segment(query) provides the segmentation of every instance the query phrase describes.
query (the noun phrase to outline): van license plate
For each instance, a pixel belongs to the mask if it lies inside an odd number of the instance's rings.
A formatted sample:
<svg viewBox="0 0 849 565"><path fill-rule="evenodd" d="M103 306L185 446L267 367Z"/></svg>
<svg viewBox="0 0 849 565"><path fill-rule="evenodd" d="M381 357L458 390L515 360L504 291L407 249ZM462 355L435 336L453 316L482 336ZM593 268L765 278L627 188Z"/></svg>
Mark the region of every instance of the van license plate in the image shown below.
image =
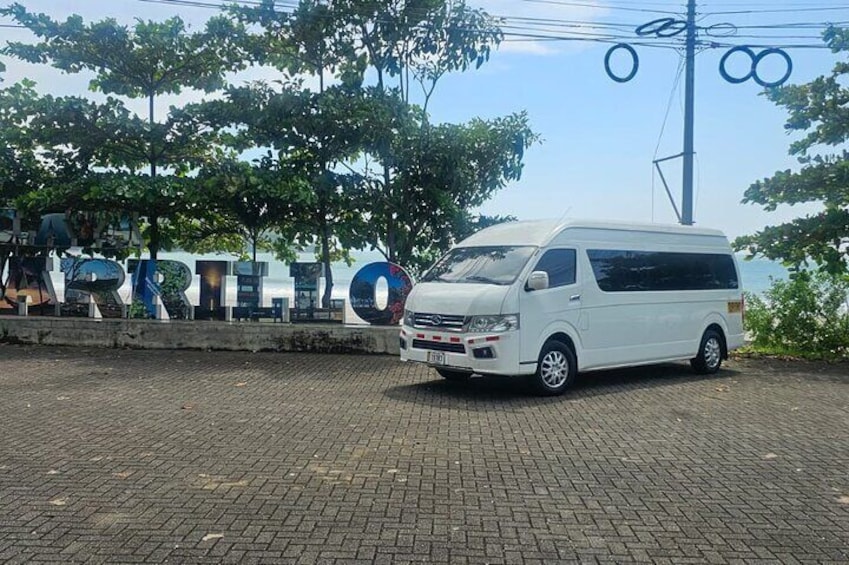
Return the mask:
<svg viewBox="0 0 849 565"><path fill-rule="evenodd" d="M445 365L445 353L438 351L428 351L428 363L434 365Z"/></svg>

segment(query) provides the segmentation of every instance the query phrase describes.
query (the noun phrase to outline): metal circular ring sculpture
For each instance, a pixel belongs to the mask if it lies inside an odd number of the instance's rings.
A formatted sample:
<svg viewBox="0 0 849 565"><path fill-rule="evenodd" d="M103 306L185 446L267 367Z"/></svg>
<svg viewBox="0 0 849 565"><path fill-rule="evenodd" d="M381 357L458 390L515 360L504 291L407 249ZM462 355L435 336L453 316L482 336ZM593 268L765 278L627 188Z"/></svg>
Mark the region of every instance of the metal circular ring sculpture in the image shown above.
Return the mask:
<svg viewBox="0 0 849 565"><path fill-rule="evenodd" d="M786 82L792 74L793 66L790 56L783 50L779 48L772 48L764 49L756 54L752 48L747 46L737 46L732 48L724 54L720 61L719 70L722 77L731 84L740 84L752 78L759 85L766 88L770 88L780 86ZM765 81L758 75L757 68L763 59L770 55L778 55L784 59L786 66L786 70L783 76L774 81ZM729 74L726 69L727 61L729 57L738 52L744 53L748 55L751 61L751 67L748 73L742 76L734 77Z"/></svg>
<svg viewBox="0 0 849 565"><path fill-rule="evenodd" d="M648 22L639 26L635 29L635 33L639 36L653 35L659 38L667 38L674 37L683 33L687 30L688 26L687 21L668 17L664 17Z"/></svg>
<svg viewBox="0 0 849 565"><path fill-rule="evenodd" d="M613 80L620 83L624 83L630 81L636 74L639 68L639 58L634 48L627 44L623 43L619 43L611 47L606 54L604 62L605 70L608 76ZM626 76L622 77L615 75L610 68L610 60L614 52L619 49L624 49L631 55L632 61L632 69Z"/></svg>

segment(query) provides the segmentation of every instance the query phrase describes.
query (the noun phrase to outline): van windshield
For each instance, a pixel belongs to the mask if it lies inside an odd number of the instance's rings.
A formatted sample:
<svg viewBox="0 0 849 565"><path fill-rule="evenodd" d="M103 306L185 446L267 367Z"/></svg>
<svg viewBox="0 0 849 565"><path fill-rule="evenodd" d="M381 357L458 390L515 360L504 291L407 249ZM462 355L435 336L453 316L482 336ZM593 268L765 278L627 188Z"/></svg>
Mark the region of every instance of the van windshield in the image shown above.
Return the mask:
<svg viewBox="0 0 849 565"><path fill-rule="evenodd" d="M533 253L536 248L529 246L488 246L484 247L464 247L452 249L449 253L442 258L422 277L421 282L478 283L501 285L509 285L514 282Z"/></svg>

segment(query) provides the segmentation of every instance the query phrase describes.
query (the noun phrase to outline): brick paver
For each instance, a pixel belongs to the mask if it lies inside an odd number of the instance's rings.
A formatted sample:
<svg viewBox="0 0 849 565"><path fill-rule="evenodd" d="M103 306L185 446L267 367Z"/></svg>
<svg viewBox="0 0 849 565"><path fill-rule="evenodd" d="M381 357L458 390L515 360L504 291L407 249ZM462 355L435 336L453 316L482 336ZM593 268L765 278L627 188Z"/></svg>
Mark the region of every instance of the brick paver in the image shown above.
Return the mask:
<svg viewBox="0 0 849 565"><path fill-rule="evenodd" d="M0 562L107 563L550 563L554 562L777 563L847 562L849 553L849 369L793 363L736 360L715 377L694 377L685 364L583 375L575 390L560 398L531 397L514 380L483 378L460 384L445 382L426 368L401 364L395 358L292 354L52 349L0 345Z"/></svg>

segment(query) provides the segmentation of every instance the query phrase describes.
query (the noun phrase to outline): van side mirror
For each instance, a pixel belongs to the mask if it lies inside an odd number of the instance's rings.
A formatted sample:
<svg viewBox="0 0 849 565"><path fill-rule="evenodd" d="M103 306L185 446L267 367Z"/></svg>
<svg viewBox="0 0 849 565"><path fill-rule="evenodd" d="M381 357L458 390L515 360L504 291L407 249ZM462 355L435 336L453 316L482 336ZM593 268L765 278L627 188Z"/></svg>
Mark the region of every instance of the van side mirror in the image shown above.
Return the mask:
<svg viewBox="0 0 849 565"><path fill-rule="evenodd" d="M531 273L527 283L527 289L534 291L549 289L549 277L547 272L543 271L535 271Z"/></svg>

